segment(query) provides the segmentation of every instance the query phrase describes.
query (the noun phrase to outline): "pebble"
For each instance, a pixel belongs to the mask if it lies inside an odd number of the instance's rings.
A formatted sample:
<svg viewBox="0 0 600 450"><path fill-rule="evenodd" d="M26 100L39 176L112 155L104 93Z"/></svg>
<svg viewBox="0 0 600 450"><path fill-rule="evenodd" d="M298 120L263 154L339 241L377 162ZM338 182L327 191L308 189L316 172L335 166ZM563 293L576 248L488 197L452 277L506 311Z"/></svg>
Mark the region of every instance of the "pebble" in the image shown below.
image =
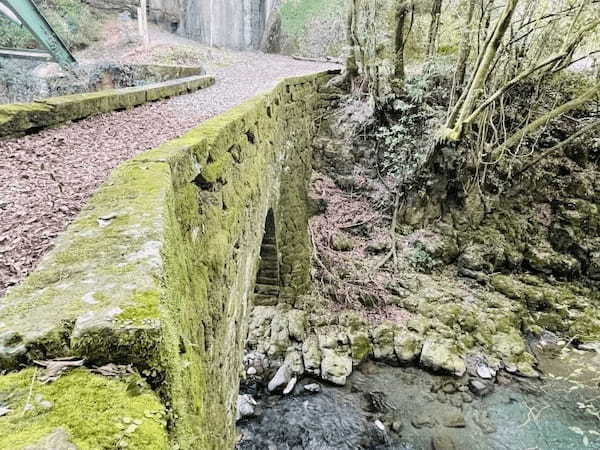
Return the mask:
<svg viewBox="0 0 600 450"><path fill-rule="evenodd" d="M376 420L374 423L377 428L381 431L385 431L385 426L380 420Z"/></svg>
<svg viewBox="0 0 600 450"><path fill-rule="evenodd" d="M317 383L313 383L305 385L304 386L304 390L308 392L316 394L321 392L321 386Z"/></svg>
<svg viewBox="0 0 600 450"><path fill-rule="evenodd" d="M257 371L255 367L249 367L247 371L247 374L251 376L256 375Z"/></svg>

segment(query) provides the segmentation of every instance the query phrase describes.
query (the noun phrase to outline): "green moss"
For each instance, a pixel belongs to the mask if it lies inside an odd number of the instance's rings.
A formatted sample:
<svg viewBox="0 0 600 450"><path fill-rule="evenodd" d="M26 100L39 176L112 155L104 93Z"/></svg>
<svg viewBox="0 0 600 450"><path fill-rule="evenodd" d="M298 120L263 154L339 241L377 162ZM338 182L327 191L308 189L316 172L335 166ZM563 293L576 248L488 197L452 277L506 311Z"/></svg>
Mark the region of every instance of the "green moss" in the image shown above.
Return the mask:
<svg viewBox="0 0 600 450"><path fill-rule="evenodd" d="M135 323L150 319L158 319L160 316L159 308L160 296L158 291L146 291L144 292L137 293L132 297L133 306L128 307L121 313L116 318L122 321L132 321Z"/></svg>
<svg viewBox="0 0 600 450"><path fill-rule="evenodd" d="M311 19L318 17L324 18L333 14L345 14L345 8L346 4L345 0L332 0L328 1L318 0L287 0L282 3L280 10L283 31L289 35L295 37L300 37L310 23Z"/></svg>
<svg viewBox="0 0 600 450"><path fill-rule="evenodd" d="M136 375L121 380L94 375L84 370L76 370L51 383L42 384L36 379L37 372L34 368L0 377L0 404L12 410L0 419L0 448L19 450L36 443L58 428L64 429L78 449L85 450L111 449L124 447L123 443L127 442L127 449L167 449L167 435L164 424L164 408L157 397L143 383ZM142 387L134 393L127 387L133 384Z"/></svg>
<svg viewBox="0 0 600 450"><path fill-rule="evenodd" d="M21 329L28 358L40 356L36 349L64 347L55 355L78 354L93 362L133 363L157 389L165 404L172 448L230 448L234 441L233 417L240 362L245 337L238 332L247 312L267 210L275 210L284 289L291 299L304 292L309 283L310 245L307 229L306 188L310 173L310 140L314 131L313 120L320 99L313 94L317 84L331 79L329 74L303 76L286 80L271 91L204 123L184 136L138 156L121 166L90 202L34 274L6 297L2 330ZM206 180L216 181L209 189L195 183L201 171ZM267 107L277 100L280 105L267 117ZM254 135L253 143L245 134L250 130Z"/></svg>

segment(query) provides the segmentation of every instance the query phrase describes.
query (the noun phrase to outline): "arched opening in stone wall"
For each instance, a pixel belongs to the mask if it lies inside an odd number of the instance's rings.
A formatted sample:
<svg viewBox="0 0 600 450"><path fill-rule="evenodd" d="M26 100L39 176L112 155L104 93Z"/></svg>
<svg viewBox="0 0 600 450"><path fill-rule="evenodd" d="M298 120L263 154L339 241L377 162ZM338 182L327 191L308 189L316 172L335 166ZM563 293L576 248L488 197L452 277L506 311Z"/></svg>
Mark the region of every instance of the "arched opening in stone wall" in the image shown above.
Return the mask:
<svg viewBox="0 0 600 450"><path fill-rule="evenodd" d="M259 269L258 269L254 292L255 304L276 303L280 293L280 284L279 267L278 250L276 234L275 217L272 209L269 209L265 223L263 238L261 243Z"/></svg>

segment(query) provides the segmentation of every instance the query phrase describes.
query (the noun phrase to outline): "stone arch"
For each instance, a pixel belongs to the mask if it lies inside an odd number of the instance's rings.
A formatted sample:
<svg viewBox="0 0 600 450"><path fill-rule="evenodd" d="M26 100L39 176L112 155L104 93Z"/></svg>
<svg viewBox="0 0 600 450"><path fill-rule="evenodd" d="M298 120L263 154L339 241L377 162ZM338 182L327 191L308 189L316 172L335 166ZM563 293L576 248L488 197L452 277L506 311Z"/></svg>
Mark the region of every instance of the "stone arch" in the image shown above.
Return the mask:
<svg viewBox="0 0 600 450"><path fill-rule="evenodd" d="M277 240L277 232L274 213L272 208L269 208L265 221L263 237L260 249L260 253L259 264L254 291L255 304L266 304L277 303L280 293L279 254Z"/></svg>

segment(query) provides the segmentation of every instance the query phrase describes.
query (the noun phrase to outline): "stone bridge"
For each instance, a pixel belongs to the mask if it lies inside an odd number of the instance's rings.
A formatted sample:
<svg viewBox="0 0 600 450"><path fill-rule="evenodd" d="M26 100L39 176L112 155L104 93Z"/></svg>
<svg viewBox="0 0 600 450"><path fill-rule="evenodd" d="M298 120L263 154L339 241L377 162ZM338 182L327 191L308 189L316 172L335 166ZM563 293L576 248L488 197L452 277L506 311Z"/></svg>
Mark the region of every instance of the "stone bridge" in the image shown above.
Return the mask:
<svg viewBox="0 0 600 450"><path fill-rule="evenodd" d="M224 449L233 447L235 410L243 349L247 332L246 315L254 297L263 302L275 297L292 300L308 288L311 248L308 233L307 187L311 171L311 141L327 97L324 86L334 72L327 72L280 81L277 87L207 122L182 137L133 158L116 170L36 269L22 284L10 291L0 304L0 371L8 372L0 378L0 417L9 409L23 409L0 424L0 448L65 448ZM64 366L85 365L58 377ZM33 362L55 360L44 370ZM39 378L56 381L42 385L34 381ZM37 414L23 414L33 408Z"/></svg>

